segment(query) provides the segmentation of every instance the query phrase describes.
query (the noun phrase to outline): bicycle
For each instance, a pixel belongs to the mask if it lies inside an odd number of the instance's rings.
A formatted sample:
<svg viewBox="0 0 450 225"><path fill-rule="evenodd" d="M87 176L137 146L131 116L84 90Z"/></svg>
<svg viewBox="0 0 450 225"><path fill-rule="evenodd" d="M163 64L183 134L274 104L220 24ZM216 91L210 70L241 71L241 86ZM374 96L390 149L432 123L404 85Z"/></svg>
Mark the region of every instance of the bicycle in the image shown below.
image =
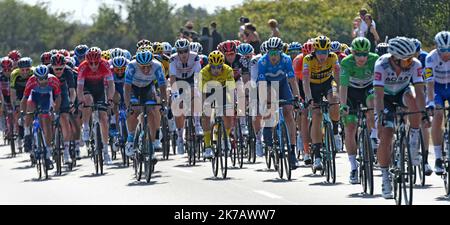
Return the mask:
<svg viewBox="0 0 450 225"><path fill-rule="evenodd" d="M424 111L414 112L406 112L402 111L402 107L397 105L395 111L396 112L391 112L394 116L395 121L394 123L396 126L395 132L396 137L393 145L392 158L390 172L392 175L392 181L394 189L394 198L397 205L401 205L403 200L406 205L412 205L413 199L413 168L411 160L411 156L409 144L409 136L406 131L407 127L405 116L420 113L425 113ZM383 119L383 123L385 122Z"/></svg>
<svg viewBox="0 0 450 225"><path fill-rule="evenodd" d="M333 105L337 105L340 103L330 103L326 100L323 100L312 109L320 109L322 112L322 129L324 129L323 146L320 152L322 158L323 168L320 175L326 175L326 181L330 183L330 178L334 185L336 182L336 155L337 151L334 137L333 132L333 125L330 116L329 111L329 107ZM317 172L312 165L312 171L314 174ZM314 162L315 157L312 153L312 161ZM312 119L309 126L312 127Z"/></svg>
<svg viewBox="0 0 450 225"><path fill-rule="evenodd" d="M120 152L121 153L123 166L128 167L129 167L129 157L125 154L125 150L126 142L128 136L127 123L126 125L127 116L126 109L124 104L120 104L118 114L119 114L118 119L118 133L115 137L114 143Z"/></svg>
<svg viewBox="0 0 450 225"><path fill-rule="evenodd" d="M6 106L6 112L7 110L6 119L6 138L9 143L11 150L11 157L16 157L16 151L15 140L17 140L17 136L14 132L15 121L14 118L14 114L11 107L10 106Z"/></svg>
<svg viewBox="0 0 450 225"><path fill-rule="evenodd" d="M54 146L53 155L53 160L55 161L56 165L56 175L61 176L62 172L62 152L64 149L64 140L60 123L60 115L56 115L54 118L53 123L55 137L53 145Z"/></svg>
<svg viewBox="0 0 450 225"><path fill-rule="evenodd" d="M103 174L103 169L104 165L103 158L103 145L100 124L100 119L99 112L100 110L107 111L108 104L106 104L103 102L98 102L91 106L82 106L85 108L92 108L92 120L89 145L91 150L91 156L94 161L95 171L96 175Z"/></svg>
<svg viewBox="0 0 450 225"><path fill-rule="evenodd" d="M248 136L244 136L245 139L244 144L244 153L246 149L247 150L248 162L254 164L256 163L256 136L252 122L253 118L253 117L250 116L249 109L247 109L246 122L247 122L248 132L249 132Z"/></svg>
<svg viewBox="0 0 450 225"><path fill-rule="evenodd" d="M185 141L186 150L188 154L188 161L190 166L195 166L196 162L196 155L197 153L197 157L200 153L200 144L202 141L200 137L197 137L196 132L195 134L194 117L192 116L187 116L186 119L186 143Z"/></svg>
<svg viewBox="0 0 450 225"><path fill-rule="evenodd" d="M357 160L359 163L359 172L360 182L363 188L363 192L373 196L374 188L374 180L373 171L374 155L371 143L369 130L367 124L367 120L366 113L375 110L372 108L368 108L360 106L357 111L358 121L357 125L358 129L357 135L358 145L358 156Z"/></svg>
<svg viewBox="0 0 450 225"><path fill-rule="evenodd" d="M37 169L39 179L42 179L43 175L45 178L45 180L48 179L48 169L49 171L48 165L49 167L47 160L49 161L51 160L46 158L48 149L47 150L47 145L45 139L43 135L43 131L41 125L39 117L39 115L43 113L44 112L39 109L32 113L26 113L29 115L34 115L33 126L33 148L32 153L36 162L35 164Z"/></svg>
<svg viewBox="0 0 450 225"><path fill-rule="evenodd" d="M154 152L153 144L150 140L151 134L148 125L148 107L163 106L163 104L158 103L155 101L151 100L144 103L146 104L140 104L132 103L132 106L137 107L143 107L143 111L141 119L137 126L137 130L135 134L134 142L134 146L139 146L136 151L133 160L133 165L137 181L141 181L143 169L146 182L150 183L155 164L157 163L157 159L153 158Z"/></svg>
<svg viewBox="0 0 450 225"><path fill-rule="evenodd" d="M446 196L450 196L450 157L449 159L450 153L450 107L446 107L444 108L439 108L434 110L444 110L445 125L443 137L444 135L444 137L442 145L442 160L444 168L444 173L440 176L444 183L445 192Z"/></svg>
<svg viewBox="0 0 450 225"><path fill-rule="evenodd" d="M225 128L224 123L223 116L217 116L213 111L214 119L214 123L211 130L212 138L212 142L213 158L211 159L214 178L218 176L219 166L220 162L220 168L222 175L222 179L226 179L227 175L228 159L228 155L230 146L228 146L228 139ZM226 105L222 107L214 106L214 111L220 109L224 109L233 107L235 106Z"/></svg>
<svg viewBox="0 0 450 225"><path fill-rule="evenodd" d="M231 152L230 159L231 157L232 166L235 167L237 162L240 168L244 167L243 166L244 156L244 150L246 146L244 146L244 136L243 136L239 120L236 116L234 120L235 122L234 127L234 131L231 135Z"/></svg>
<svg viewBox="0 0 450 225"><path fill-rule="evenodd" d="M162 146L163 158L164 160L168 160L169 159L170 151L170 144L169 125L168 117L167 115L167 111L164 111L161 116L161 124Z"/></svg>

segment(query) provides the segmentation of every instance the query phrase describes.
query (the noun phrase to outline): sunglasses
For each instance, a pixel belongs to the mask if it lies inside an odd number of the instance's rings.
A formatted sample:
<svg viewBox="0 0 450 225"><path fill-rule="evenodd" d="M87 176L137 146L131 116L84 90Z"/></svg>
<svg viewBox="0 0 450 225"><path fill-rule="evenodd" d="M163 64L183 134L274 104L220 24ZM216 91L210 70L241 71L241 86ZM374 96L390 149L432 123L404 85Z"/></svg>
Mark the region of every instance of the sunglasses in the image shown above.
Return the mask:
<svg viewBox="0 0 450 225"><path fill-rule="evenodd" d="M56 71L60 71L64 69L64 67L54 67L52 68Z"/></svg>
<svg viewBox="0 0 450 225"><path fill-rule="evenodd" d="M268 52L269 56L275 56L279 55L281 51L280 50L276 50L272 49L274 50L269 50Z"/></svg>
<svg viewBox="0 0 450 225"><path fill-rule="evenodd" d="M366 57L370 54L367 52L356 52L353 54L357 57Z"/></svg>
<svg viewBox="0 0 450 225"><path fill-rule="evenodd" d="M47 75L46 77L38 77L37 80L40 81L47 81L48 79Z"/></svg>
<svg viewBox="0 0 450 225"><path fill-rule="evenodd" d="M92 66L97 66L101 63L97 62L89 62L89 65Z"/></svg>
<svg viewBox="0 0 450 225"><path fill-rule="evenodd" d="M318 50L314 52L318 55L328 55L329 54L329 50Z"/></svg>
<svg viewBox="0 0 450 225"><path fill-rule="evenodd" d="M212 65L211 63L210 68L216 70L221 70L223 67L223 65Z"/></svg>
<svg viewBox="0 0 450 225"><path fill-rule="evenodd" d="M119 73L121 73L125 71L126 69L126 67L123 67L119 68L114 68L115 71Z"/></svg>
<svg viewBox="0 0 450 225"><path fill-rule="evenodd" d="M450 52L450 48L441 48L437 50L440 50L438 51L442 53L446 53Z"/></svg>
<svg viewBox="0 0 450 225"><path fill-rule="evenodd" d="M176 52L179 54L186 54L190 51L187 49L186 50L182 50Z"/></svg>

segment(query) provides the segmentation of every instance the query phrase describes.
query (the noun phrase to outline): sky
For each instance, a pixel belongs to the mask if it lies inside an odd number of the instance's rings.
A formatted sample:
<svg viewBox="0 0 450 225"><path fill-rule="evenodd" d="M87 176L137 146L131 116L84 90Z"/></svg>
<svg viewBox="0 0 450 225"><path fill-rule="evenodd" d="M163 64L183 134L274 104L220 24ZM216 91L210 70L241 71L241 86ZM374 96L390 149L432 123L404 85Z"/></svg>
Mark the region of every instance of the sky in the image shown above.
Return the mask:
<svg viewBox="0 0 450 225"><path fill-rule="evenodd" d="M103 3L115 5L118 5L117 0L22 0L23 2L28 3L33 5L37 3L48 2L50 7L51 12L74 12L74 19L71 21L80 21L83 23L92 23L92 16L96 13L99 6ZM226 4L223 4L224 1L212 0L169 0L170 3L176 5L176 7L180 7L187 4L191 4L195 7L202 7L207 9L210 13L214 12L215 8L219 6L227 8L230 8L235 5L239 4L243 2L243 0L226 0Z"/></svg>

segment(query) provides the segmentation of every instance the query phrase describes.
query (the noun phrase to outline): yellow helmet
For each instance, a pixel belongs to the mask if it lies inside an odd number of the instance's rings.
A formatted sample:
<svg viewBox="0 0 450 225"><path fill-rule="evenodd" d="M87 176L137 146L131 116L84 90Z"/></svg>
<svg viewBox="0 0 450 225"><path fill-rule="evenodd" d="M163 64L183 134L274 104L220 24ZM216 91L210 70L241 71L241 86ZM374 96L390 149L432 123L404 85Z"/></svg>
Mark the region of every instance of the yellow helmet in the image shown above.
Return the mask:
<svg viewBox="0 0 450 225"><path fill-rule="evenodd" d="M225 61L225 57L222 52L221 52L217 50L212 52L211 52L208 57L208 60L209 64L216 66L221 65L223 65Z"/></svg>
<svg viewBox="0 0 450 225"><path fill-rule="evenodd" d="M153 51L154 49L153 53L156 54L162 54L164 49L163 45L161 44L163 43L158 42L154 42L153 45Z"/></svg>
<svg viewBox="0 0 450 225"><path fill-rule="evenodd" d="M106 51L102 51L101 55L101 59L102 58L106 60L110 60L111 59L111 55L109 50L104 50Z"/></svg>
<svg viewBox="0 0 450 225"><path fill-rule="evenodd" d="M140 46L137 51L138 52L146 51L150 51L150 52L154 53L154 50L152 46L148 45L142 45L144 46Z"/></svg>
<svg viewBox="0 0 450 225"><path fill-rule="evenodd" d="M328 50L332 49L331 48L331 41L328 37L324 36L320 36L314 39L314 47L315 51Z"/></svg>
<svg viewBox="0 0 450 225"><path fill-rule="evenodd" d="M341 43L341 52L346 52L344 51L350 47L346 44L344 43Z"/></svg>

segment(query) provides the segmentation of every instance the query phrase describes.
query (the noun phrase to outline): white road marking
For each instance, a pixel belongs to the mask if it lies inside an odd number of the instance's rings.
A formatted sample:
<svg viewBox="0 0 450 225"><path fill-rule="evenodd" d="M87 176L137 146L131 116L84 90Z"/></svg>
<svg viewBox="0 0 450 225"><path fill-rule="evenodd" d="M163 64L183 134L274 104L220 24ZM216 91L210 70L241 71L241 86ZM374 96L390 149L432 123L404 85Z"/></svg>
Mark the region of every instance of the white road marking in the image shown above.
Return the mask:
<svg viewBox="0 0 450 225"><path fill-rule="evenodd" d="M266 191L260 190L254 190L254 192L259 193L257 194L263 195L270 198L275 199L282 199L282 197L271 193Z"/></svg>

